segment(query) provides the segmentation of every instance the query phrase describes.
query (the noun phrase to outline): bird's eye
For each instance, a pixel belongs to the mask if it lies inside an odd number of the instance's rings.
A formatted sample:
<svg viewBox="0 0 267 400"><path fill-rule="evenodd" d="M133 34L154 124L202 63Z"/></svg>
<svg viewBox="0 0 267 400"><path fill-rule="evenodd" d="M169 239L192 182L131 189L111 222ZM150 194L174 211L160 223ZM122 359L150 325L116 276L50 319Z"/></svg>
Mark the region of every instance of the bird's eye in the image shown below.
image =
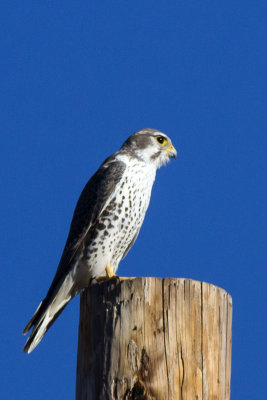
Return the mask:
<svg viewBox="0 0 267 400"><path fill-rule="evenodd" d="M167 139L163 136L157 136L156 138L157 142L161 144L161 145L165 145L167 143Z"/></svg>

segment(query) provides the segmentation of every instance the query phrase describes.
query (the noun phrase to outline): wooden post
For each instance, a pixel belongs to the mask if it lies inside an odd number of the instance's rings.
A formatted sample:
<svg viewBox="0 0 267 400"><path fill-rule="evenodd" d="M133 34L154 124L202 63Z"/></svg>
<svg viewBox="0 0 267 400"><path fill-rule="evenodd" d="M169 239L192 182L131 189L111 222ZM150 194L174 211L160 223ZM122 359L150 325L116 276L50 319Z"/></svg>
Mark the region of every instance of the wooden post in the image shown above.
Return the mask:
<svg viewBox="0 0 267 400"><path fill-rule="evenodd" d="M117 282L113 280L94 285L82 293L81 297L76 388L76 400L224 400L228 400L230 396L231 344L232 305L231 296L222 289L206 283L185 279L136 278Z"/></svg>

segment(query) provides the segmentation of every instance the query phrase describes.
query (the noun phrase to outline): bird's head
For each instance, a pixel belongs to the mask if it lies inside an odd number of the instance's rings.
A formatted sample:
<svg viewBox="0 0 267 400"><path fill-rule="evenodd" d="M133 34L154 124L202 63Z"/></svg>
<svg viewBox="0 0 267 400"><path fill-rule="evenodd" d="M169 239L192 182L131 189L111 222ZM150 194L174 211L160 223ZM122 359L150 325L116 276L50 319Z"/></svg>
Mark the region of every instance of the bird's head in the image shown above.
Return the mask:
<svg viewBox="0 0 267 400"><path fill-rule="evenodd" d="M121 149L126 151L135 157L147 163L154 164L156 168L158 168L165 164L172 158L176 158L177 154L176 150L172 144L171 139L165 134L159 131L153 129L147 128L136 132L129 137L124 143Z"/></svg>

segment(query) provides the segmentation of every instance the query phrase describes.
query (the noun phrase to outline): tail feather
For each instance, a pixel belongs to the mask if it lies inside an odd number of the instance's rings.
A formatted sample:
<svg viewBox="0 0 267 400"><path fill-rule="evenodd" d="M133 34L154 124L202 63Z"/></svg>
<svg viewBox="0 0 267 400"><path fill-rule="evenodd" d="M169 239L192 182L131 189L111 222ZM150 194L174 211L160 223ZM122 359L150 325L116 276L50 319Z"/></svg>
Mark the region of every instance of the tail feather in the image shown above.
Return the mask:
<svg viewBox="0 0 267 400"><path fill-rule="evenodd" d="M29 337L26 342L25 347L24 345L23 351L28 354L32 352L42 339L45 334L50 327L58 317L67 305L68 301L67 301L65 305L60 308L54 315L49 315L51 310L49 310L50 308L49 306L47 310L43 315L42 317L34 327Z"/></svg>
<svg viewBox="0 0 267 400"><path fill-rule="evenodd" d="M42 318L37 325L35 325L28 339L27 340L23 350L24 352L29 353L36 347L43 337L47 330L47 328L45 322L45 316L44 314Z"/></svg>
<svg viewBox="0 0 267 400"><path fill-rule="evenodd" d="M71 299L76 293L73 289L73 279L69 275L62 283L52 296L49 292L49 295L40 303L33 316L24 329L23 334L26 334L33 326L33 329L24 347L23 352L29 353L36 347L43 337L49 328L57 318L64 309L68 303Z"/></svg>
<svg viewBox="0 0 267 400"><path fill-rule="evenodd" d="M41 301L41 302L37 308L33 316L30 320L25 327L23 331L23 335L26 335L28 331L33 327L31 326L34 326L36 322L39 318L40 316L40 312L39 312L41 307L43 303L43 301Z"/></svg>

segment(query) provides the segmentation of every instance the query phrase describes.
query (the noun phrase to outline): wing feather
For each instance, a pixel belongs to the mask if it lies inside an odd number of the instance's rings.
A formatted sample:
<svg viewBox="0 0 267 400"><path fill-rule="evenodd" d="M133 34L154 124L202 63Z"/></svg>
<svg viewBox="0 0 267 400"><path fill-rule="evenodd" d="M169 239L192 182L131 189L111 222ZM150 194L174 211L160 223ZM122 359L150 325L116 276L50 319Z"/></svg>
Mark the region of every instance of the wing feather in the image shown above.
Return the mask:
<svg viewBox="0 0 267 400"><path fill-rule="evenodd" d="M60 286L72 267L72 261L77 254L83 249L84 243L92 227L113 198L120 185L119 184L125 171L126 167L125 163L117 160L113 154L105 161L87 183L82 192L75 208L68 236L55 276L45 298L41 303L32 318L26 326L24 333L26 333L32 326L36 324L54 298Z"/></svg>
<svg viewBox="0 0 267 400"><path fill-rule="evenodd" d="M125 163L118 161L114 156L110 156L101 166L88 182L84 188L80 196L74 211L69 233L63 253L53 282L51 287L55 281L63 275L66 275L71 267L71 262L81 247L92 226L101 215L114 195L124 172L126 168Z"/></svg>

